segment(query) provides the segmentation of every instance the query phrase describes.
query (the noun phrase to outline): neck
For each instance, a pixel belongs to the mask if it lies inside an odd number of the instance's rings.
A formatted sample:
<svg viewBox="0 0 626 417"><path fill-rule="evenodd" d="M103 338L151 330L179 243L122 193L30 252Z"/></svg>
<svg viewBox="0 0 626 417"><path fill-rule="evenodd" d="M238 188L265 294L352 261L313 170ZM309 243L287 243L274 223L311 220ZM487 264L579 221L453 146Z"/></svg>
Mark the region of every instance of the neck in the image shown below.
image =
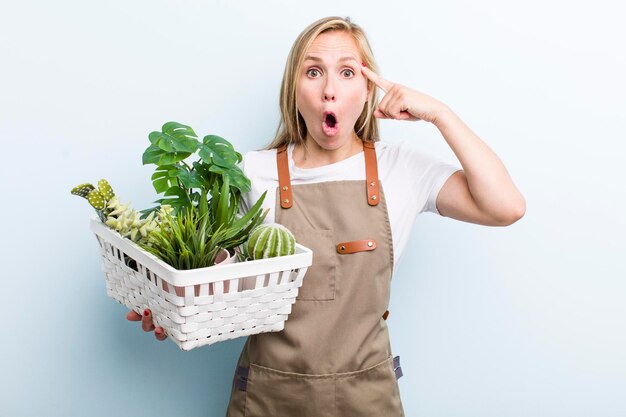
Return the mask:
<svg viewBox="0 0 626 417"><path fill-rule="evenodd" d="M293 160L297 168L314 168L338 162L348 158L362 151L363 149L361 139L354 133L350 140L340 147L336 149L328 150L321 147L312 139L308 135L303 145L295 144L292 155Z"/></svg>

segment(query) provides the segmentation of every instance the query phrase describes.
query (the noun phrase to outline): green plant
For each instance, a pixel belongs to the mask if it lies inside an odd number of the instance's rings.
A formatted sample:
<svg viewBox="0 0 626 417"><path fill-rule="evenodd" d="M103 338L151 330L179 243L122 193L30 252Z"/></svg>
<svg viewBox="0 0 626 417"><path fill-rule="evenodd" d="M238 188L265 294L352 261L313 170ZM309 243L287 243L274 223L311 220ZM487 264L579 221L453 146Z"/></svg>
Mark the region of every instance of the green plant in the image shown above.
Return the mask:
<svg viewBox="0 0 626 417"><path fill-rule="evenodd" d="M201 143L191 127L175 122L168 122L163 125L161 132L155 131L149 134L150 145L145 151L142 158L143 164L155 164L157 168L152 176L153 186L157 193L163 193L165 197L156 201L160 203L166 202L174 208L175 216L182 209L199 205L208 198L210 192L217 183L220 187L226 177L229 181L229 193L239 196L243 193L250 191L250 182L237 165L242 159L241 154L235 151L231 143L223 138L213 135L205 136ZM197 161L189 161L193 157L198 157Z"/></svg>
<svg viewBox="0 0 626 417"><path fill-rule="evenodd" d="M263 213L261 206L266 194L262 194L260 198L240 220L238 215L242 193L250 191L250 181L237 165L243 158L226 139L215 135L205 136L201 142L191 127L175 122L168 122L163 125L160 132L156 131L149 134L150 145L145 151L142 158L143 164L153 164L157 166L152 177L154 189L165 196L156 203L170 205L173 209L173 217L182 214L183 218L195 222L198 228L202 225L207 229L200 232L206 235L214 235L219 230L225 231L218 243L228 250L234 248L243 242L252 228L261 223L267 213ZM159 207L142 211L146 215Z"/></svg>
<svg viewBox="0 0 626 417"><path fill-rule="evenodd" d="M116 200L110 206L113 211L109 215L105 223L110 228L117 231L123 237L125 237L141 245L147 243L149 233L158 226L158 222L162 221L164 216L171 212L171 207L167 205L162 205L157 213L157 217L155 218L155 212L151 212L147 218L140 218L140 213L135 210L128 207L128 205L123 205Z"/></svg>
<svg viewBox="0 0 626 417"><path fill-rule="evenodd" d="M165 196L156 203L170 205L173 209L173 215L185 214L197 209L197 213L184 219L192 219L196 222L207 217L205 234L212 234L221 229L230 230L220 242L226 249L231 249L242 243L253 226L260 224L267 213L262 212L261 205L267 193L263 194L257 202L242 219L248 219L243 225L238 216L242 193L250 192L250 181L237 165L243 158L226 139L215 135L207 135L200 141L191 127L175 122L168 122L163 125L160 132L156 131L149 134L150 145L145 151L142 158L143 164L153 164L157 166L152 177L153 185L156 192ZM158 207L142 211L146 216Z"/></svg>
<svg viewBox="0 0 626 417"><path fill-rule="evenodd" d="M280 256L291 255L295 253L295 238L291 231L281 224L275 223L270 224L262 224L256 227L251 231L248 239L244 245L244 253L254 259L260 259Z"/></svg>
<svg viewBox="0 0 626 417"><path fill-rule="evenodd" d="M115 193L114 193L112 188L106 179L102 179L98 181L98 189L90 183L79 184L71 190L71 194L85 198L95 210L102 222L106 221L109 215L112 210L110 201L116 203Z"/></svg>
<svg viewBox="0 0 626 417"><path fill-rule="evenodd" d="M155 164L157 168L151 178L156 192L165 196L157 201L158 206L138 212L121 203L106 180L100 180L97 188L87 182L72 188L71 193L86 198L96 211L101 221L161 259L178 269L189 269L210 266L214 264L216 254L220 248L233 250L247 240L252 229L261 224L267 214L261 207L267 192L242 216L239 212L242 193L250 191L250 181L237 165L243 158L226 139L213 135L205 136L201 143L192 128L172 121L163 125L161 132L153 132L149 134L150 145L145 151L142 158L143 164Z"/></svg>
<svg viewBox="0 0 626 417"><path fill-rule="evenodd" d="M140 218L140 213L129 207L129 204L122 204L117 197L107 180L101 179L98 183L98 189L89 183L84 183L77 186L71 190L71 194L80 196L88 200L91 205L96 211L101 221L124 237L128 238L136 243L140 243L147 238L149 232L153 230L156 226L158 221L167 213L171 211L171 207L163 205L158 212L151 212L146 218ZM157 213L157 219L153 217Z"/></svg>
<svg viewBox="0 0 626 417"><path fill-rule="evenodd" d="M260 212L251 210L240 218L225 222L214 230L207 213L201 214L196 207L183 211L176 216L171 212L166 213L158 224L157 228L151 231L146 242L141 244L144 249L178 269L190 269L206 267L214 264L216 255L221 248L235 247L242 244L247 238L251 230L261 222L265 216L259 216ZM255 204L260 206L262 199Z"/></svg>
<svg viewBox="0 0 626 417"><path fill-rule="evenodd" d="M155 164L156 168L152 178L154 189L164 197L155 202L169 205L173 209L158 228L150 232L145 249L179 269L199 268L212 265L219 248L234 249L244 242L253 228L262 223L267 213L262 211L262 203L267 193L262 194L258 201L241 217L239 212L242 193L250 191L250 181L237 165L243 158L226 139L215 135L205 136L201 142L191 127L175 122L168 122L163 125L160 132L156 131L149 134L150 145L145 151L142 158L143 164ZM144 216L155 210L159 206L143 211Z"/></svg>

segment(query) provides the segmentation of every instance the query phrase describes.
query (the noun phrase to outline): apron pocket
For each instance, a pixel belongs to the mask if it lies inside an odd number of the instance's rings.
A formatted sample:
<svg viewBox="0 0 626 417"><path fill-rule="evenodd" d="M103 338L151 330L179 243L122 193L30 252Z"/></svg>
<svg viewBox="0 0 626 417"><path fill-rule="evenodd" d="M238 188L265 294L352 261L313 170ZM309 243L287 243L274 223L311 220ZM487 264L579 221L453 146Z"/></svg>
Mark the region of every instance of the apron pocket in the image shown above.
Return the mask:
<svg viewBox="0 0 626 417"><path fill-rule="evenodd" d="M397 382L397 375L394 369L394 360L391 356L384 361L367 369L353 372L318 375L285 372L250 363L245 404L245 417L403 417L404 413Z"/></svg>
<svg viewBox="0 0 626 417"><path fill-rule="evenodd" d="M343 374L337 374L336 391L337 416L394 417L404 416L403 407L401 402L393 358L391 356L383 362L372 367L360 371Z"/></svg>
<svg viewBox="0 0 626 417"><path fill-rule="evenodd" d="M326 229L301 229L293 228L292 232L296 238L297 242L309 248L313 251L313 257L312 264L308 269L304 278L302 286L299 289L296 299L305 301L309 300L314 301L334 300L335 298L337 261L338 262L334 240L333 231Z"/></svg>
<svg viewBox="0 0 626 417"><path fill-rule="evenodd" d="M335 381L333 374L327 375L310 375L279 371L254 364L250 364L249 376L247 386L247 395L245 417L311 417L336 416L335 405Z"/></svg>

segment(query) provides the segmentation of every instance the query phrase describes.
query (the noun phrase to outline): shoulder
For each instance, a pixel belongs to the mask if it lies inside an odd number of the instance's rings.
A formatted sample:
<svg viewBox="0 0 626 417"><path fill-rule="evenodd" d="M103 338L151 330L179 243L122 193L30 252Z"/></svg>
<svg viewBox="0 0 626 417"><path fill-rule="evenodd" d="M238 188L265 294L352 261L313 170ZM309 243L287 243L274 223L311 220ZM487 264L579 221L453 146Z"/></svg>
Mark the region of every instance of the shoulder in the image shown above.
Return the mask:
<svg viewBox="0 0 626 417"><path fill-rule="evenodd" d="M250 178L256 178L267 179L277 177L276 160L276 149L271 149L269 150L255 150L246 152L243 156L243 160L241 166L245 174Z"/></svg>
<svg viewBox="0 0 626 417"><path fill-rule="evenodd" d="M402 141L397 143L383 142L376 142L377 158L382 167L395 170L401 169L420 170L434 163L437 159L428 153L418 149L412 144L406 141Z"/></svg>
<svg viewBox="0 0 626 417"><path fill-rule="evenodd" d="M399 158L404 159L417 158L423 153L414 146L406 141L394 142L390 142L378 141L375 146L379 158L395 159Z"/></svg>

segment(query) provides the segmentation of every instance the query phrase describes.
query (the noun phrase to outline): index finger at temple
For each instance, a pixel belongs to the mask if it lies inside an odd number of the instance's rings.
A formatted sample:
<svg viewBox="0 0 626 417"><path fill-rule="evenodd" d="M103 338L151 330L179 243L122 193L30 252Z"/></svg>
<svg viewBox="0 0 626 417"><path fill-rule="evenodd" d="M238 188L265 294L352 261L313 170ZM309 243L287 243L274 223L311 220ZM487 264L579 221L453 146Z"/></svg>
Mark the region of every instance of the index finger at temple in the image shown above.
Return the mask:
<svg viewBox="0 0 626 417"><path fill-rule="evenodd" d="M368 68L363 66L363 70L368 78L372 81L380 88L386 93L392 86L393 84L379 76L379 75Z"/></svg>

